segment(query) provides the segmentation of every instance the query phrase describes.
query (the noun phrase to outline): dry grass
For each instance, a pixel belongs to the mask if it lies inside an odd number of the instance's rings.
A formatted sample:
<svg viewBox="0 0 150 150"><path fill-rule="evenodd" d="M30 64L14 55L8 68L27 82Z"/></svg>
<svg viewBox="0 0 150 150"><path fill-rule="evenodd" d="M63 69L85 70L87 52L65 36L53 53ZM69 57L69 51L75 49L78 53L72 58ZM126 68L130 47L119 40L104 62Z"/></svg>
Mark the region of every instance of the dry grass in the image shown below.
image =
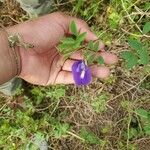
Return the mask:
<svg viewBox="0 0 150 150"><path fill-rule="evenodd" d="M118 145L120 141L126 146L121 150L129 149L129 142L133 144L137 144L139 146L139 150L150 150L150 138L146 136L133 139L130 141L125 141L128 140L124 138L123 133L127 130L129 118L134 115L133 110L141 107L146 109L150 109L150 90L145 88L141 88L141 83L149 81L149 77L147 72L144 73L142 66L130 72L122 68L122 64L120 61L117 66L112 69L112 77L106 81L102 81L95 79L94 83L88 87L83 89L77 89L72 86L68 88L66 96L59 102L57 108L54 112L54 114L49 113L53 116L61 117L62 121L70 123L73 127L72 132L78 134L80 127L85 127L97 135L101 139L105 140L106 144L102 147L84 144L74 136L70 136L67 138L63 138L59 140L52 138L50 140L50 146L55 150L93 150L115 150L119 149ZM133 31L133 25L127 27L126 24L122 25L117 31L109 30L107 27L107 17L105 3L103 3L101 13L103 10L103 14L99 14L88 21L90 25L94 25L98 29L96 30L102 29L113 34L111 46L107 49L118 54L122 51L128 47L125 40L127 35ZM11 0L7 0L5 4L0 6L0 22L5 27L14 25L25 20L25 14L15 1ZM96 113L92 107L91 104L97 96L104 93L109 93L110 96L106 105L107 111ZM70 10L71 8L70 4L66 3L60 4L56 4L56 9L62 9L65 11ZM121 105L123 101L127 101L131 104L125 107L124 109ZM3 101L7 104L8 99L3 97ZM104 128L108 129L107 133L103 133ZM66 115L61 115L62 111L66 113ZM144 40L149 37L143 37L143 41ZM70 96L72 96L72 100L70 100ZM142 20L140 18L139 22Z"/></svg>

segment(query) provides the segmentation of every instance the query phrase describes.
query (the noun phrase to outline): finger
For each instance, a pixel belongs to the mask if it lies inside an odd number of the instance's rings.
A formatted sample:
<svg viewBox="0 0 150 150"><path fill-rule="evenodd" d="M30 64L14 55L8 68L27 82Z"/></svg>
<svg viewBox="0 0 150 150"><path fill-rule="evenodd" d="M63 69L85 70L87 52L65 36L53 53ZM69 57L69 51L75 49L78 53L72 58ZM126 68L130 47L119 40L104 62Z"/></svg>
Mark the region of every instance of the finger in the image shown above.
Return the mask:
<svg viewBox="0 0 150 150"><path fill-rule="evenodd" d="M81 50L75 52L69 57L72 59L74 59L79 60L84 59L83 55Z"/></svg>
<svg viewBox="0 0 150 150"><path fill-rule="evenodd" d="M118 59L116 55L112 53L106 52L100 52L99 55L103 58L105 63L109 65L116 63L117 63Z"/></svg>
<svg viewBox="0 0 150 150"><path fill-rule="evenodd" d="M62 68L62 70L69 71L73 70L72 69L72 65L77 61L75 60L67 59L69 60L66 60Z"/></svg>
<svg viewBox="0 0 150 150"><path fill-rule="evenodd" d="M100 66L100 67L96 65L94 65L90 67L91 71L93 76L99 78L103 79L107 78L110 74L110 72L109 68L104 66Z"/></svg>
<svg viewBox="0 0 150 150"><path fill-rule="evenodd" d="M83 57L81 53L81 51L79 51L75 53L70 57L73 59L70 59L66 60L62 69L67 71L71 71L72 69L72 65L78 60L84 59L83 58ZM97 55L102 56L104 60L105 63L109 65L111 65L117 62L118 60L117 56L114 54L106 52L100 52L102 53L97 53ZM71 60L74 59L76 60Z"/></svg>
<svg viewBox="0 0 150 150"><path fill-rule="evenodd" d="M108 67L102 66L93 65L89 68L91 68L92 74L94 76L100 78L107 78L109 76L110 72ZM77 61L69 59L65 61L67 62L64 63L64 65L62 69L66 71L70 71L71 73L72 69L72 65Z"/></svg>
<svg viewBox="0 0 150 150"><path fill-rule="evenodd" d="M72 73L67 71L60 71L55 81L55 84L73 84L74 82Z"/></svg>
<svg viewBox="0 0 150 150"><path fill-rule="evenodd" d="M118 59L116 55L112 53L106 52L99 52L98 51L97 56L102 56L104 60L105 63L109 65L116 63L117 63ZM82 56L82 51L77 51L71 55L70 58L72 59L81 60L79 59L84 59L83 54Z"/></svg>

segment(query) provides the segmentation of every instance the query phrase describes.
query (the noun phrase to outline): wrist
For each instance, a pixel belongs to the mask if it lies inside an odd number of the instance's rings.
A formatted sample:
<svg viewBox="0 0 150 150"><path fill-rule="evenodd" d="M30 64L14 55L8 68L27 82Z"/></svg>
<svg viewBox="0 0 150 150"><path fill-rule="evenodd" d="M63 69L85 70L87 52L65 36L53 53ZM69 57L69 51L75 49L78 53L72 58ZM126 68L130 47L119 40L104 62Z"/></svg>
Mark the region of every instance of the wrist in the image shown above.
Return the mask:
<svg viewBox="0 0 150 150"><path fill-rule="evenodd" d="M20 73L21 63L20 59L20 55L17 47L10 47L10 44L8 40L9 35L8 35L6 31L4 31L0 30L0 57L1 55L0 64L0 85L8 81L16 76Z"/></svg>

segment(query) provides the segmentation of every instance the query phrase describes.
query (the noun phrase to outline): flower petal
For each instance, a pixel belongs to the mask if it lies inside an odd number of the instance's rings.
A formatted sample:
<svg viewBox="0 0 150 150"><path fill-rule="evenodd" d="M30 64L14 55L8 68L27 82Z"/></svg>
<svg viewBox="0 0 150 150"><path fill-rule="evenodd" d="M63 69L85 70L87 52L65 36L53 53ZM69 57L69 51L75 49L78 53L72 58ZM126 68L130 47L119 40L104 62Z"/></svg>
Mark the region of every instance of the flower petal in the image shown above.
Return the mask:
<svg viewBox="0 0 150 150"><path fill-rule="evenodd" d="M76 85L78 86L83 85L87 85L91 82L92 78L92 76L90 68L88 68L88 67L83 60L80 60L76 62L72 65L72 71L74 80Z"/></svg>

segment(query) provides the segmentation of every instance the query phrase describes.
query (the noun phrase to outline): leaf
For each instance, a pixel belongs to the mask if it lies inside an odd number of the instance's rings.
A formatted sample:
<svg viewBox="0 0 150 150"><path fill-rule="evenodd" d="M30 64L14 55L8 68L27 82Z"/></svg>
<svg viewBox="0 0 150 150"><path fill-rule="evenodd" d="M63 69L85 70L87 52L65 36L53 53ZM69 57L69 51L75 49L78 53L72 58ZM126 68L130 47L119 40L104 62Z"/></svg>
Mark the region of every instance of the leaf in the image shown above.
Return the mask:
<svg viewBox="0 0 150 150"><path fill-rule="evenodd" d="M149 112L142 108L140 108L136 110L137 115L138 115L143 118L146 118L147 120L149 113Z"/></svg>
<svg viewBox="0 0 150 150"><path fill-rule="evenodd" d="M111 10L113 11L109 16L109 21L108 19L110 27L113 29L117 29L118 26L121 19L121 16L115 11L117 10Z"/></svg>
<svg viewBox="0 0 150 150"><path fill-rule="evenodd" d="M124 53L123 51L121 55L122 57L122 58L126 60L127 64L127 68L130 69L134 67L136 64L137 66L138 60L137 56L132 52L130 51L124 51Z"/></svg>
<svg viewBox="0 0 150 150"><path fill-rule="evenodd" d="M94 44L94 48L93 49L94 51L98 51L99 49L99 41L96 41Z"/></svg>
<svg viewBox="0 0 150 150"><path fill-rule="evenodd" d="M148 49L146 47L142 47L144 48L140 51L137 51L139 55L140 60L140 64L141 64L145 65L149 63L149 56Z"/></svg>
<svg viewBox="0 0 150 150"><path fill-rule="evenodd" d="M53 127L55 128L54 131L54 136L57 138L61 138L63 136L67 136L67 132L69 129L69 124L65 123L59 123L59 122Z"/></svg>
<svg viewBox="0 0 150 150"><path fill-rule="evenodd" d="M139 41L132 39L131 38L128 42L131 47L136 50L137 53L140 59L140 64L141 64L145 65L149 63L149 56L147 48L142 45Z"/></svg>
<svg viewBox="0 0 150 150"><path fill-rule="evenodd" d="M146 4L145 2L144 10L148 11L150 8L150 3L148 1Z"/></svg>
<svg viewBox="0 0 150 150"><path fill-rule="evenodd" d="M131 139L138 136L138 131L134 128L130 128L129 131L129 139Z"/></svg>
<svg viewBox="0 0 150 150"><path fill-rule="evenodd" d="M95 55L91 53L87 55L86 58L88 65L94 64L93 63L95 60Z"/></svg>
<svg viewBox="0 0 150 150"><path fill-rule="evenodd" d="M147 135L150 135L150 124L148 124L144 126L144 130Z"/></svg>
<svg viewBox="0 0 150 150"><path fill-rule="evenodd" d="M77 38L76 42L80 43L84 41L86 37L87 33L85 32L83 33L81 33L81 34L77 36Z"/></svg>
<svg viewBox="0 0 150 150"><path fill-rule="evenodd" d="M150 20L148 23L147 21L143 28L143 34L148 34L146 33L150 32Z"/></svg>
<svg viewBox="0 0 150 150"><path fill-rule="evenodd" d="M66 90L63 88L56 88L56 89L52 91L49 91L46 93L46 97L52 98L58 100L63 97L65 96Z"/></svg>
<svg viewBox="0 0 150 150"><path fill-rule="evenodd" d="M78 42L74 43L74 45L72 47L73 52L74 51L80 49L80 45L82 45Z"/></svg>
<svg viewBox="0 0 150 150"><path fill-rule="evenodd" d="M61 40L62 44L68 44L69 45L74 44L75 40L73 38L67 37L69 38L65 38Z"/></svg>
<svg viewBox="0 0 150 150"><path fill-rule="evenodd" d="M73 35L78 36L78 33L76 24L73 20L70 25L70 30Z"/></svg>
<svg viewBox="0 0 150 150"><path fill-rule="evenodd" d="M89 48L91 50L95 49L94 48L94 42L93 41L89 41L88 46L87 44L87 48Z"/></svg>
<svg viewBox="0 0 150 150"><path fill-rule="evenodd" d="M101 65L105 63L103 57L100 56L97 60L98 64L99 64Z"/></svg>
<svg viewBox="0 0 150 150"><path fill-rule="evenodd" d="M99 50L99 42L98 41L94 42L95 41L91 41L87 44L89 45L87 46L90 50L97 51Z"/></svg>
<svg viewBox="0 0 150 150"><path fill-rule="evenodd" d="M61 44L58 46L58 50L59 52L64 54L65 52L63 51L68 50L69 47L71 47L67 44Z"/></svg>
<svg viewBox="0 0 150 150"><path fill-rule="evenodd" d="M129 39L128 42L131 48L132 48L136 50L141 51L143 47L143 45L138 41L134 39Z"/></svg>
<svg viewBox="0 0 150 150"><path fill-rule="evenodd" d="M94 111L97 113L103 112L107 110L107 102L109 98L109 96L105 93L101 93L101 95L97 96L96 99L93 100L91 104L91 106L92 106Z"/></svg>
<svg viewBox="0 0 150 150"><path fill-rule="evenodd" d="M86 142L90 144L99 144L100 143L100 139L93 133L88 131L84 128L83 127L80 131L80 136L84 139L85 139Z"/></svg>

